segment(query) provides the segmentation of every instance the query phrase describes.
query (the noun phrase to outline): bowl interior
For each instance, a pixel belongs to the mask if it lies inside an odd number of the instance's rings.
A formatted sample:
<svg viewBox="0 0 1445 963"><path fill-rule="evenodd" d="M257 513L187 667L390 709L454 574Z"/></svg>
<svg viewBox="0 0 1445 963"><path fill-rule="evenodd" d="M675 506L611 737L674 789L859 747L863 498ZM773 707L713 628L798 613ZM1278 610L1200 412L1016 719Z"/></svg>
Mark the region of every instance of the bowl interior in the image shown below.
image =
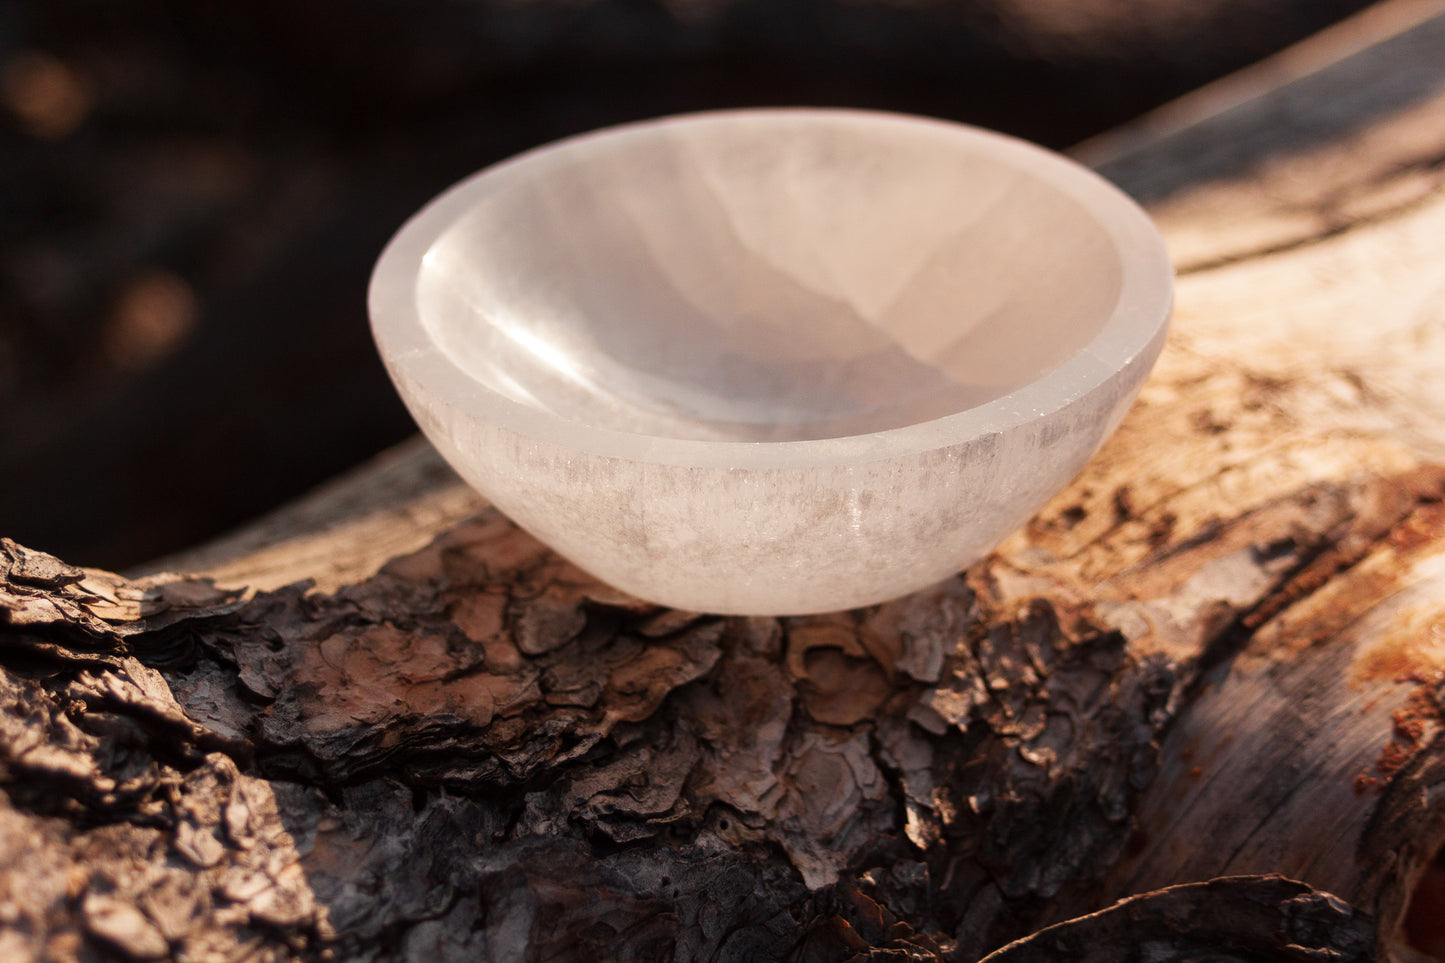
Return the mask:
<svg viewBox="0 0 1445 963"><path fill-rule="evenodd" d="M823 114L782 118L759 115L636 127L543 150L481 175L467 211L426 250L417 284L417 309L429 334L471 378L510 399L582 423L670 438L793 441L863 434L935 419L999 398L1059 366L1098 334L1119 300L1123 267L1117 245L1089 211L1034 167L1019 164L1021 145L962 128Z"/></svg>

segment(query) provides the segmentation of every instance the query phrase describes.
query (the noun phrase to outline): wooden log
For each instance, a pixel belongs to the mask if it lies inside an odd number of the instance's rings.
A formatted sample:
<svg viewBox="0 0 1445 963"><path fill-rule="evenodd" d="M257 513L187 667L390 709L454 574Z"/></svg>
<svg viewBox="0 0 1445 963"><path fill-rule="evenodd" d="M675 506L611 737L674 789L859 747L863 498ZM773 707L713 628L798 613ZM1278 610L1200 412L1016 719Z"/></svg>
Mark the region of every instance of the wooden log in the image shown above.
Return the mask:
<svg viewBox="0 0 1445 963"><path fill-rule="evenodd" d="M1445 4L1397 1L1088 150L1102 171L1148 200L1181 264L1174 334L1137 408L1082 476L991 557L935 588L881 607L806 619L725 619L646 606L589 579L486 507L417 443L230 539L130 577L74 568L6 541L0 550L0 952L4 959L312 959L947 960L1088 958L1412 959L1402 923L1411 894L1445 838L1440 723L1445 661L1445 398L1435 373L1445 358L1445 57Z"/></svg>

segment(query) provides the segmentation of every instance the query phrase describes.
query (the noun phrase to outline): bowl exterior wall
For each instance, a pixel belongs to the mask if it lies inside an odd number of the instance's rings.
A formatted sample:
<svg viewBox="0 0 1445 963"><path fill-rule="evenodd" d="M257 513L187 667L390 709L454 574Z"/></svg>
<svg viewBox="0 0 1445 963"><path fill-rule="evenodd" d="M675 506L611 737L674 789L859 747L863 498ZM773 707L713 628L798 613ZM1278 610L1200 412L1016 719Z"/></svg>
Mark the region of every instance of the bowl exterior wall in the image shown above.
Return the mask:
<svg viewBox="0 0 1445 963"><path fill-rule="evenodd" d="M598 579L646 600L687 610L746 615L789 615L841 610L895 598L939 581L987 553L1073 478L1120 420L1142 385L1164 339L1160 339L1113 378L1084 395L1012 427L936 449L851 464L784 468L716 468L624 459L565 448L536 438L523 437L429 398L393 367L393 379L425 434L467 481L522 527Z"/></svg>

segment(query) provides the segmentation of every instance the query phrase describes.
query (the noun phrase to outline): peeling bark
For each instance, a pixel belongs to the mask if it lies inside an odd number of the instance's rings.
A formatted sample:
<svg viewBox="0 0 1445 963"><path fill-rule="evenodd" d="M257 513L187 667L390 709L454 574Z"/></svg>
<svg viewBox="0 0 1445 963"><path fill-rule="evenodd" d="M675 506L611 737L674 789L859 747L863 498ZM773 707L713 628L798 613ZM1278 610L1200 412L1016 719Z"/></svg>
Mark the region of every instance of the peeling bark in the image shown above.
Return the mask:
<svg viewBox="0 0 1445 963"><path fill-rule="evenodd" d="M1175 334L1138 406L1085 473L991 557L926 592L870 609L819 617L731 619L658 609L594 582L467 493L418 446L248 531L143 577L81 569L0 541L0 957L7 959L608 959L653 960L1411 959L1399 937L1410 894L1445 837L1441 720L1445 681L1445 399L1437 391L1445 202L1438 165L1419 164L1436 188L1375 217L1322 222L1287 245L1238 246L1280 212L1247 203L1180 284ZM1171 242L1209 219L1205 197L1255 197L1286 170L1329 169L1291 196L1304 208L1384 190L1377 142L1445 156L1445 61L1406 54L1445 25L1432 6L1408 1L1357 23L1357 54L1323 56L1283 89L1266 82L1239 106L1135 143L1104 166L1125 181L1189 155L1191 165L1154 200ZM1308 112L1294 136L1275 111L1348 83L1355 94L1341 109ZM1235 148L1197 157L1202 132Z"/></svg>

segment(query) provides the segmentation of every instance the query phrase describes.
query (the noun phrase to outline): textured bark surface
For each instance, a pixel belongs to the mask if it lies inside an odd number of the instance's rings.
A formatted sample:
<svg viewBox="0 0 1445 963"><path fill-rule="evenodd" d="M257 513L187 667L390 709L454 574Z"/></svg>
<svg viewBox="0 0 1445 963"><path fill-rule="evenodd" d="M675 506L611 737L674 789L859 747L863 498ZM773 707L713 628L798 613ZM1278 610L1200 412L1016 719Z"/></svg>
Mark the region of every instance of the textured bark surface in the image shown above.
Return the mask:
<svg viewBox="0 0 1445 963"><path fill-rule="evenodd" d="M589 579L461 489L425 447L414 446L233 538L136 578L74 568L6 541L0 553L0 958L750 960L1411 959L1399 935L1410 894L1445 837L1445 752L1440 744L1445 637L1445 403L1436 373L1445 361L1445 193L1445 32L1440 5L1400 0L1309 48L1243 78L1188 119L1161 117L1091 148L1100 168L1149 201L1183 264L1172 340L1139 404L1086 472L993 556L931 590L875 608L807 619L725 619L646 606Z"/></svg>

